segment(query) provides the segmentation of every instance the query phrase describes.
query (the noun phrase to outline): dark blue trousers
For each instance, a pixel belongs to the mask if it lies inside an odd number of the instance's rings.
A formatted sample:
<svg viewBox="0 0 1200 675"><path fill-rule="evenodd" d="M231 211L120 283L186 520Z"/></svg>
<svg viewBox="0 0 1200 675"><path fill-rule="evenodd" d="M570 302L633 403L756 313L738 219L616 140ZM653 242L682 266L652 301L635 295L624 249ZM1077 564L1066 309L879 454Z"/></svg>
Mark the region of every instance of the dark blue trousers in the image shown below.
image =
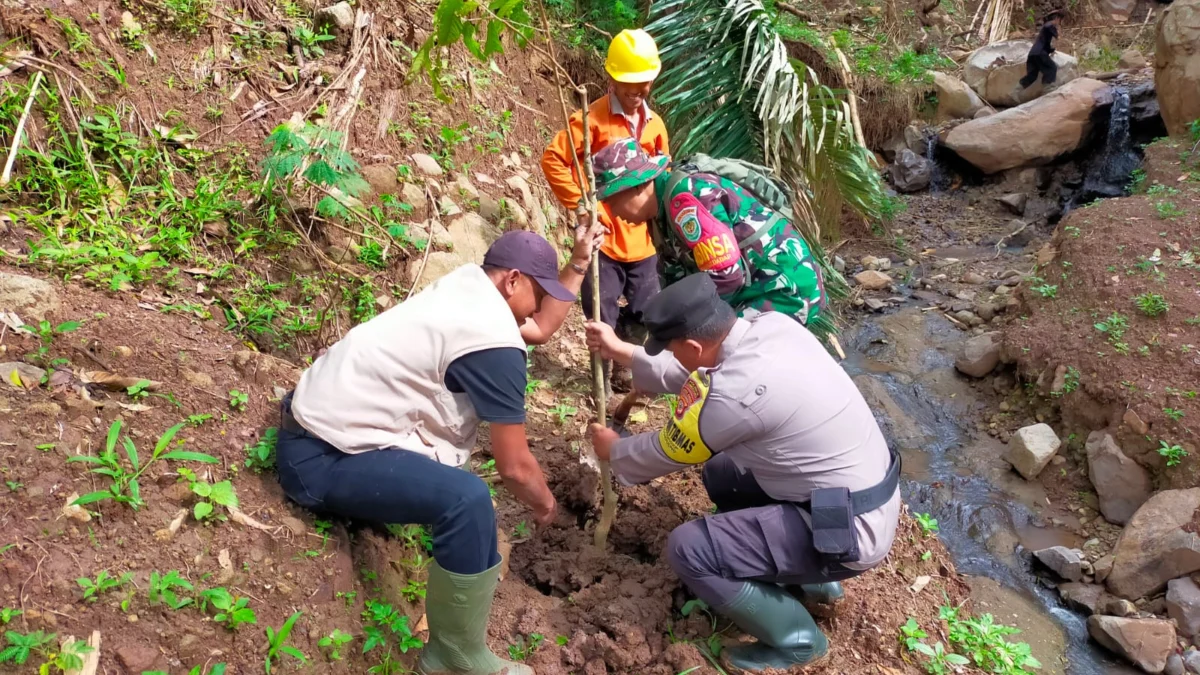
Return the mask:
<svg viewBox="0 0 1200 675"><path fill-rule="evenodd" d="M496 519L489 488L479 477L465 470L445 465L417 453L402 449L388 448L356 454L346 454L300 427L290 415L290 394L282 405L283 421L277 442L277 466L280 483L288 497L302 506L318 513L377 523L430 525L433 529L433 556L442 568L457 574L477 574L498 564Z"/></svg>

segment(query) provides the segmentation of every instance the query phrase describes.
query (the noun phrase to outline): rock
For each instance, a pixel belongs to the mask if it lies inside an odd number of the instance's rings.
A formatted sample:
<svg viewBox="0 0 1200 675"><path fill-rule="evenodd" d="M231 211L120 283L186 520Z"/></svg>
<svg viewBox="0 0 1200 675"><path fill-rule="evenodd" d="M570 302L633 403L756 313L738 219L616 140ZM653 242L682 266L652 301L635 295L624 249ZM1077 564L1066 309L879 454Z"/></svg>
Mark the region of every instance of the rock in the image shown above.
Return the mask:
<svg viewBox="0 0 1200 675"><path fill-rule="evenodd" d="M14 312L28 323L32 320L40 321L46 319L48 314L58 312L60 304L56 290L50 283L29 276L0 272L0 311Z"/></svg>
<svg viewBox="0 0 1200 675"><path fill-rule="evenodd" d="M844 274L846 268L846 264L844 259L839 256L835 255L833 261L834 267L837 272Z"/></svg>
<svg viewBox="0 0 1200 675"><path fill-rule="evenodd" d="M1083 580L1083 555L1081 551L1061 546L1055 546L1046 549L1042 549L1034 552L1034 557L1045 566L1055 572L1059 577L1068 581L1077 582Z"/></svg>
<svg viewBox="0 0 1200 675"><path fill-rule="evenodd" d="M419 280L415 276L420 267L416 265L410 265L408 269L408 284L415 284L418 291L452 270L466 264L480 264L488 247L500 235L498 230L477 213L462 213L450 219L447 229L448 239L452 244L452 250L430 253L424 271ZM434 243L439 242L442 236L440 232L433 232Z"/></svg>
<svg viewBox="0 0 1200 675"><path fill-rule="evenodd" d="M126 34L131 35L140 35L144 29L130 11L123 11L121 17L121 25Z"/></svg>
<svg viewBox="0 0 1200 675"><path fill-rule="evenodd" d="M1148 62L1143 54L1135 48L1131 48L1122 52L1119 59L1118 67L1124 69L1139 70L1148 66Z"/></svg>
<svg viewBox="0 0 1200 675"><path fill-rule="evenodd" d="M294 535L298 537L302 537L308 529L302 520L293 516L282 516L280 519L281 523Z"/></svg>
<svg viewBox="0 0 1200 675"><path fill-rule="evenodd" d="M1134 617L1138 615L1138 610L1135 604L1126 599L1110 596L1101 604L1099 614L1121 617Z"/></svg>
<svg viewBox="0 0 1200 675"><path fill-rule="evenodd" d="M1185 653L1183 657L1184 664L1187 671L1194 674L1200 674L1200 651L1192 650Z"/></svg>
<svg viewBox="0 0 1200 675"><path fill-rule="evenodd" d="M951 130L945 138L945 144L974 166L990 174L1022 166L1043 164L1078 148L1087 139L1092 126L1092 113L1097 106L1096 95L1108 87L1101 81L1084 78L1075 80L1036 100L982 119L964 123Z"/></svg>
<svg viewBox="0 0 1200 675"><path fill-rule="evenodd" d="M981 302L975 305L974 312L979 318L985 322L991 322L997 315L998 309L991 303L985 302Z"/></svg>
<svg viewBox="0 0 1200 675"><path fill-rule="evenodd" d="M413 207L414 211L422 211L428 207L429 202L424 190L418 185L411 183L404 183L401 187L401 198L403 202L408 204Z"/></svg>
<svg viewBox="0 0 1200 675"><path fill-rule="evenodd" d="M1124 525L1150 496L1152 492L1152 484L1148 472L1124 454L1110 433L1102 430L1091 432L1086 443L1089 477L1098 494L1101 512L1105 519L1116 524Z"/></svg>
<svg viewBox="0 0 1200 675"><path fill-rule="evenodd" d="M451 217L461 215L463 212L461 208L449 195L443 195L438 202L438 209L443 217Z"/></svg>
<svg viewBox="0 0 1200 675"><path fill-rule="evenodd" d="M0 380L9 387L20 389L29 389L39 386L46 373L44 369L21 362L6 362L0 364Z"/></svg>
<svg viewBox="0 0 1200 675"><path fill-rule="evenodd" d="M1200 487L1183 490L1168 490L1157 493L1141 506L1127 524L1115 545L1113 569L1106 582L1111 593L1126 599L1135 599L1160 591L1169 581L1200 570L1200 537L1194 532L1193 519L1200 504Z"/></svg>
<svg viewBox="0 0 1200 675"><path fill-rule="evenodd" d="M988 107L984 107L979 110L973 115L972 119L980 119L996 114L996 110L992 108Z"/></svg>
<svg viewBox="0 0 1200 675"><path fill-rule="evenodd" d="M1165 669L1167 659L1175 646L1175 631L1171 622L1157 619L1136 619L1094 615L1088 619L1088 634L1099 643L1149 673L1160 673Z"/></svg>
<svg viewBox="0 0 1200 675"><path fill-rule="evenodd" d="M1170 136L1184 140L1190 139L1188 125L1193 121L1200 118L1200 51L1196 47L1200 42L1200 0L1176 0L1162 13L1157 25L1154 61L1155 69L1155 82L1162 117Z"/></svg>
<svg viewBox="0 0 1200 675"><path fill-rule="evenodd" d="M1032 45L1030 40L1010 40L991 44L975 51L965 64L963 79L986 102L994 106L1016 106L1034 100L1043 94L1044 86L1040 79L1028 88L1022 88L1019 81L1026 73L1026 58ZM1053 56L1058 68L1056 83L1061 87L1078 78L1078 61L1072 56L1059 50Z"/></svg>
<svg viewBox="0 0 1200 675"><path fill-rule="evenodd" d="M1061 441L1050 426L1042 423L1020 428L1011 438L1004 458L1025 478L1032 481L1044 469L1061 445Z"/></svg>
<svg viewBox="0 0 1200 675"><path fill-rule="evenodd" d="M210 388L215 384L212 376L206 373L195 371L188 368L181 368L181 375L186 383L194 387L201 388Z"/></svg>
<svg viewBox="0 0 1200 675"><path fill-rule="evenodd" d="M1137 6L1138 0L1099 0L1099 9L1113 20L1120 23L1128 21Z"/></svg>
<svg viewBox="0 0 1200 675"><path fill-rule="evenodd" d="M362 176L367 182L375 195L390 194L394 193L398 184L397 173L393 166L381 164L363 166L361 170Z"/></svg>
<svg viewBox="0 0 1200 675"><path fill-rule="evenodd" d="M868 309L878 312L889 306L886 302L873 298L866 298L864 302Z"/></svg>
<svg viewBox="0 0 1200 675"><path fill-rule="evenodd" d="M1106 554L1093 563L1094 576L1097 583L1104 583L1111 572L1114 558L1111 554Z"/></svg>
<svg viewBox="0 0 1200 675"><path fill-rule="evenodd" d="M890 169L891 180L897 191L904 193L914 193L928 188L932 174L930 162L910 149L906 148L900 151Z"/></svg>
<svg viewBox="0 0 1200 675"><path fill-rule="evenodd" d="M924 156L927 150L930 138L936 136L936 131L932 129L922 122L915 122L908 125L903 132L904 146L919 156Z"/></svg>
<svg viewBox="0 0 1200 675"><path fill-rule="evenodd" d="M432 176L436 177L444 175L444 170L432 156L422 153L416 153L411 155L411 159L418 170L428 176Z"/></svg>
<svg viewBox="0 0 1200 675"><path fill-rule="evenodd" d="M355 26L355 10L348 2L344 1L315 11L314 16L314 28L319 32L323 29L336 38L336 43L342 46L348 45Z"/></svg>
<svg viewBox="0 0 1200 675"><path fill-rule="evenodd" d="M977 111L988 108L984 101L967 84L955 77L936 71L933 74L933 84L937 91L938 101L937 113L939 118L944 119L973 118Z"/></svg>
<svg viewBox="0 0 1200 675"><path fill-rule="evenodd" d="M1148 433L1149 427L1131 407L1124 414L1122 420L1125 425L1136 434L1140 436L1144 436Z"/></svg>
<svg viewBox="0 0 1200 675"><path fill-rule="evenodd" d="M877 257L868 255L861 258L861 263L865 269L870 270L886 271L891 269L892 263L889 258Z"/></svg>
<svg viewBox="0 0 1200 675"><path fill-rule="evenodd" d="M1164 671L1164 675L1184 675L1185 671L1184 663L1182 657L1177 653L1173 653L1168 656Z"/></svg>
<svg viewBox="0 0 1200 675"><path fill-rule="evenodd" d="M1024 215L1029 197L1023 193L1011 193L998 198L997 201L999 202L1015 215L1020 216Z"/></svg>
<svg viewBox="0 0 1200 675"><path fill-rule="evenodd" d="M456 175L454 182L451 185L452 189L456 190L463 196L469 199L478 199L480 196L478 189L472 184L470 180L465 174L460 173Z"/></svg>
<svg viewBox="0 0 1200 675"><path fill-rule="evenodd" d="M891 277L884 272L873 270L867 270L853 276L858 285L867 290L881 290L887 288L892 285L893 281Z"/></svg>
<svg viewBox="0 0 1200 675"><path fill-rule="evenodd" d="M1058 586L1058 590L1064 602L1073 609L1090 615L1097 613L1109 596L1102 585L1082 583L1065 583Z"/></svg>
<svg viewBox="0 0 1200 675"><path fill-rule="evenodd" d="M999 332L989 332L965 340L962 353L956 358L955 366L958 371L971 377L980 378L984 377L993 371L1000 362L1001 341Z"/></svg>
<svg viewBox="0 0 1200 675"><path fill-rule="evenodd" d="M1200 634L1200 587L1190 577L1183 577L1168 582L1166 598L1166 609L1169 617L1175 621L1179 631L1184 635L1190 637Z"/></svg>
<svg viewBox="0 0 1200 675"><path fill-rule="evenodd" d="M977 272L971 271L963 274L961 278L962 283L974 285L983 285L988 280L981 274Z"/></svg>
<svg viewBox="0 0 1200 675"><path fill-rule="evenodd" d="M485 193L481 193L478 198L479 202L479 207L478 211L481 216L490 222L494 223L498 222L502 214L500 202L491 196Z"/></svg>
<svg viewBox="0 0 1200 675"><path fill-rule="evenodd" d="M116 650L117 659L124 665L128 672L139 673L149 670L153 670L160 656L158 650L149 646L123 646Z"/></svg>

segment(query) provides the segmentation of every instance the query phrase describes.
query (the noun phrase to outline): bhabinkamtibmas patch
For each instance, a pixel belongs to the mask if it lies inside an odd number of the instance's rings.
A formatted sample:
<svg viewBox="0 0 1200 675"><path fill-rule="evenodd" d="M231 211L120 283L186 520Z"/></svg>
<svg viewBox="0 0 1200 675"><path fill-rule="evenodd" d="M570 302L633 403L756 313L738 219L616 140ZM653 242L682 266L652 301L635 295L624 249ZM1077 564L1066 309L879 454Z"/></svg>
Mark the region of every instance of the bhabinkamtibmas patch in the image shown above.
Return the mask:
<svg viewBox="0 0 1200 675"><path fill-rule="evenodd" d="M680 391L674 414L667 425L660 431L659 438L661 447L668 458L683 464L700 464L711 458L713 453L704 443L699 431L698 421L705 401L710 389L710 380L708 376L693 372Z"/></svg>

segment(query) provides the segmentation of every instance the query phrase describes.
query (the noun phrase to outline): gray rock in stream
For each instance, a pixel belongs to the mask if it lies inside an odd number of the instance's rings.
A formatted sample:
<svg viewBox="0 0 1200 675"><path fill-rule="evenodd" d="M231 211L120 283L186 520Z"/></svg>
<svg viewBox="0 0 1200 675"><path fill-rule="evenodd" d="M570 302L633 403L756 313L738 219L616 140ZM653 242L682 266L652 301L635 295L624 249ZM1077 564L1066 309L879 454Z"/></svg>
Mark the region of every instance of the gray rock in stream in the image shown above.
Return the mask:
<svg viewBox="0 0 1200 675"><path fill-rule="evenodd" d="M1183 659L1187 672L1198 675L1200 675L1200 651L1191 650L1184 655Z"/></svg>
<svg viewBox="0 0 1200 675"><path fill-rule="evenodd" d="M907 148L899 152L890 170L892 183L899 192L908 193L918 192L929 187L932 174L932 169L930 161Z"/></svg>
<svg viewBox="0 0 1200 675"><path fill-rule="evenodd" d="M1154 619L1136 619L1094 615L1088 619L1088 631L1090 636L1103 646L1126 659L1148 673L1162 673L1166 666L1167 659L1174 649L1176 636L1173 624L1169 621Z"/></svg>
<svg viewBox="0 0 1200 675"><path fill-rule="evenodd" d="M1166 607L1168 616L1176 622L1180 633L1190 637L1200 634L1200 587L1189 576L1169 581L1166 597Z"/></svg>
<svg viewBox="0 0 1200 675"><path fill-rule="evenodd" d="M1040 423L1021 428L1013 435L1004 458L1027 480L1034 480L1051 460L1061 446L1061 442L1051 427L1044 423Z"/></svg>
<svg viewBox="0 0 1200 675"><path fill-rule="evenodd" d="M990 332L968 339L964 344L963 351L958 357L955 362L956 369L968 376L979 378L984 377L993 371L1000 362L1000 332Z"/></svg>
<svg viewBox="0 0 1200 675"><path fill-rule="evenodd" d="M1182 490L1165 490L1156 494L1139 508L1122 533L1115 546L1113 568L1106 582L1111 593L1127 599L1134 599L1153 594L1165 587L1169 581L1200 571L1200 538L1193 530L1193 515L1200 507L1200 487Z"/></svg>
<svg viewBox="0 0 1200 675"><path fill-rule="evenodd" d="M1184 675L1185 669L1183 658L1178 653L1172 653L1168 658L1163 672L1166 675Z"/></svg>
<svg viewBox="0 0 1200 675"><path fill-rule="evenodd" d="M1029 197L1023 193L1010 193L996 199L1014 215L1020 216L1024 215Z"/></svg>
<svg viewBox="0 0 1200 675"><path fill-rule="evenodd" d="M1082 581L1084 577L1083 564L1083 555L1081 551L1061 546L1055 546L1046 549L1042 549L1034 552L1034 557L1045 566L1053 571L1060 577L1069 581L1076 582Z"/></svg>

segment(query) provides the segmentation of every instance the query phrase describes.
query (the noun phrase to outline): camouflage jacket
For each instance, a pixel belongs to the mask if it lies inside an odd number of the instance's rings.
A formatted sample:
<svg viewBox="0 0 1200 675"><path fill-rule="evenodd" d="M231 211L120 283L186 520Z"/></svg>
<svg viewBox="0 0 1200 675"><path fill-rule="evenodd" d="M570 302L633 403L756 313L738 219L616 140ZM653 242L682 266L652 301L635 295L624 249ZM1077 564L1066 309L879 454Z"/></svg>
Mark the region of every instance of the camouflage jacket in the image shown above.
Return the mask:
<svg viewBox="0 0 1200 675"><path fill-rule="evenodd" d="M822 313L825 303L824 288L818 264L807 243L793 228L790 222L781 218L751 241L746 242L776 214L736 183L713 174L695 173L678 182L671 194L665 194L672 173L669 169L655 179L656 196L659 203L659 216L655 224L655 236L665 286L700 270L693 252L682 239L679 224L671 222L668 206L675 195L689 191L711 215L731 229L742 251L737 263L742 281L736 289L723 289L722 298L742 315L773 311L789 314L806 325Z"/></svg>

